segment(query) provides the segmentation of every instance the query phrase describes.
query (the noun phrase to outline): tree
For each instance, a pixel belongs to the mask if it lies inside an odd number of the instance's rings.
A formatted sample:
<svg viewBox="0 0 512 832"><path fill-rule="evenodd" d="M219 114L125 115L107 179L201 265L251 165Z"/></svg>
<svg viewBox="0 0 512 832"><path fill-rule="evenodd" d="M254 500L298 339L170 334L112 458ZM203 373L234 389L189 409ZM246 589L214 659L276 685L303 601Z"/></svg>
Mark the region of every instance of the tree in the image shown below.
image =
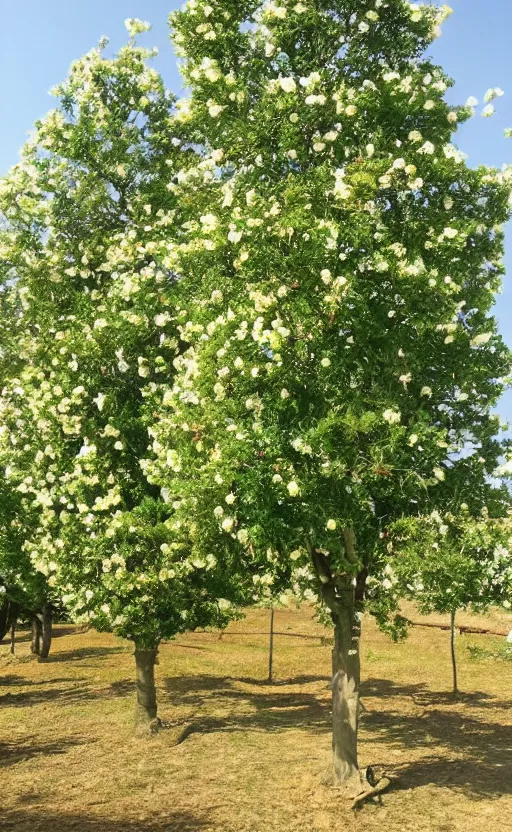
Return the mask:
<svg viewBox="0 0 512 832"><path fill-rule="evenodd" d="M512 529L510 513L501 517L490 517L487 507L480 517L475 519L469 513L467 505L463 505L459 515L434 511L427 517L405 518L392 525L387 545L389 556L382 578L398 597L414 598L424 613L449 613L451 621L451 649L453 676L453 692L458 693L457 671L454 640L455 636L455 615L458 610L470 608L474 611L484 612L492 605L508 604L512 594L512 565L509 549Z"/></svg>
<svg viewBox="0 0 512 832"><path fill-rule="evenodd" d="M472 115L472 105L452 109L443 96L451 80L424 55L447 12L446 7L412 6L402 0L372 3L352 0L267 3L190 0L171 20L191 98L179 106L180 117L215 166L216 176L206 183L197 175L186 182L202 212L173 251L173 268L187 277L179 285L181 338L189 347L177 361L177 377L154 392L156 456L148 469L153 480L173 492L177 520L200 552L224 550L233 561L250 559L262 582L269 585L296 570L314 583L333 620L333 739L335 784L361 781L356 750L359 709L359 643L362 614L369 602L384 622L386 606L379 535L401 514L423 514L442 506L454 510L466 497L465 475L475 487L468 502L478 515L487 478L500 457L499 422L492 412L511 362L490 312L502 272L503 224L509 216L510 170L469 169L462 154L451 142L453 131ZM194 478L179 476L193 468Z"/></svg>
<svg viewBox="0 0 512 832"><path fill-rule="evenodd" d="M168 264L168 252L189 214L186 198L179 204L169 186L197 153L183 142L173 118L173 100L158 74L147 63L153 54L135 44L134 36L150 28L139 20L127 20L131 41L111 60L104 56L105 41L72 66L69 78L54 91L59 104L37 127L18 164L0 185L0 206L6 220L0 239L4 284L19 312L14 320L16 347L21 360L5 381L2 396L2 457L9 469L9 482L35 517L33 533L24 539L23 550L60 596L74 618L88 618L98 629L109 630L134 642L137 679L137 718L144 730L158 725L154 670L160 640L197 626L222 625L236 613L232 603L242 598L245 578L236 579L226 561L209 554L200 560L184 541L177 543L169 491L158 488L145 473L149 430L154 420L146 395L162 377L172 377L180 343L174 320L173 292L177 277Z"/></svg>
<svg viewBox="0 0 512 832"><path fill-rule="evenodd" d="M35 569L23 547L24 540L31 536L34 528L34 512L23 507L21 495L10 481L10 469L1 450L5 443L14 445L17 441L17 435L8 431L0 419L0 641L11 629L11 649L14 653L14 633L18 617L28 618L32 622L33 632L32 652L44 659L48 656L51 646L52 591L44 575ZM22 366L13 332L13 322L18 318L19 310L7 283L0 292L0 327L1 335L0 368L0 386Z"/></svg>

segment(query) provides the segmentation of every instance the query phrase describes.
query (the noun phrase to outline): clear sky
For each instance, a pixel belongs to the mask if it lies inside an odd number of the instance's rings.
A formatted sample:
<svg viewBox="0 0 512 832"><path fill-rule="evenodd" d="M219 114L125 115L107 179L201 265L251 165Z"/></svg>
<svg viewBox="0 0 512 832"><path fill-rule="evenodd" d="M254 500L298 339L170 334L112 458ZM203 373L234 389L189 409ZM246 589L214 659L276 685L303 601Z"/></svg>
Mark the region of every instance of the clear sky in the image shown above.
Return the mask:
<svg viewBox="0 0 512 832"><path fill-rule="evenodd" d="M102 35L109 35L114 51L128 38L123 23L126 17L138 17L153 22L153 31L144 37L147 45L157 45L160 51L156 64L170 87L179 92L180 80L168 38L167 14L182 4L173 0L11 0L0 0L0 176L17 160L18 151L34 121L53 106L48 90L65 77L71 61L95 46ZM448 92L451 101L462 104L472 94L481 101L486 88L500 86L507 94L497 102L497 115L490 119L476 117L463 127L458 138L459 147L469 154L469 163L476 166L481 163L499 165L504 161L512 161L512 140L504 140L504 127L512 127L512 61L509 57L512 26L512 0L450 0L455 13L444 25L443 36L431 47L431 54L456 81L456 87ZM496 310L502 333L512 347L512 227L507 235L507 261L509 272L503 295L499 298ZM502 415L512 420L512 393L508 393L499 409Z"/></svg>

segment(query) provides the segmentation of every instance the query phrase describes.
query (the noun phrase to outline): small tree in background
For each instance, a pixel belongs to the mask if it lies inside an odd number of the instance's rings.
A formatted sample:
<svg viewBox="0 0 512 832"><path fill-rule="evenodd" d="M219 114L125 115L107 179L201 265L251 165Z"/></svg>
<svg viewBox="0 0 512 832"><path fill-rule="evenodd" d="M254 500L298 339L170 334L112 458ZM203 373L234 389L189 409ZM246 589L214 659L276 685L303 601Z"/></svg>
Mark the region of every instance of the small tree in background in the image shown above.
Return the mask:
<svg viewBox="0 0 512 832"><path fill-rule="evenodd" d="M492 605L508 604L512 596L512 561L510 551L512 536L511 516L492 519L486 509L479 518L472 518L465 505L457 516L449 512L442 514L436 511L424 518L405 518L392 525L387 543L389 558L382 578L397 595L414 599L423 613L449 613L451 622L451 651L453 675L453 693L458 692L455 646L455 618L457 610L484 612Z"/></svg>

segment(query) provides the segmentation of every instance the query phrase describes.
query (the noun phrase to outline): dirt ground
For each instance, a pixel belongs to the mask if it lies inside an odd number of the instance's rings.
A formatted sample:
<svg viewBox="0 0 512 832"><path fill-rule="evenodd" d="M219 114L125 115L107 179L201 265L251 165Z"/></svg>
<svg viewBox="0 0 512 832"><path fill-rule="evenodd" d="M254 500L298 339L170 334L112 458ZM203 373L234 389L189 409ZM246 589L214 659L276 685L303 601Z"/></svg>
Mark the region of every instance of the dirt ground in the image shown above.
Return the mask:
<svg viewBox="0 0 512 832"><path fill-rule="evenodd" d="M59 626L49 661L38 664L29 654L28 634L20 633L13 660L6 645L0 645L0 832L270 832L320 832L324 830L370 832L474 832L512 830L512 662L471 658L468 644L493 649L505 640L488 636L460 635L457 640L461 697L450 695L449 633L416 627L405 644L392 644L370 620L365 621L363 647L363 712L360 739L360 764L373 766L393 779L381 802L354 813L336 791L323 784L330 761L329 634L313 620L311 609L276 611L275 684L266 683L268 652L268 610L252 610L244 621L233 623L222 638L213 633L191 633L161 647L157 690L164 728L154 739L135 739L133 732L133 646L107 635ZM512 628L512 616L494 614L484 620L460 616L460 623L486 624L504 632ZM186 726L190 734L178 745L176 740Z"/></svg>

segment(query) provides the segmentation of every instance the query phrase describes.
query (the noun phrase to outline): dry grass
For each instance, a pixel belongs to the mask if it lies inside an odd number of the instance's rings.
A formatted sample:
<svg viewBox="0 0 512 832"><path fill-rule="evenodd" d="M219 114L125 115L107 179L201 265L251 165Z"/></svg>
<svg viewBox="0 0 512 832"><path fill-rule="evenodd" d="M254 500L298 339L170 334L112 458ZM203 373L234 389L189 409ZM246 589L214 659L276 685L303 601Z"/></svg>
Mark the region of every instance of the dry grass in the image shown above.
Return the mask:
<svg viewBox="0 0 512 832"><path fill-rule="evenodd" d="M489 646L500 642L487 636L460 636L460 686L466 693L456 700L451 696L448 633L414 628L406 644L392 645L370 621L366 622L363 649L364 705L361 734L361 763L375 765L395 779L381 806L370 804L354 815L336 793L321 783L329 764L329 680L330 648L320 641L324 632L306 610L276 612L275 685L266 684L268 612L252 610L245 621L234 623L220 641L216 634L192 633L162 647L158 675L161 714L166 728L152 740L135 739L132 732L133 662L131 645L94 632L80 634L61 627L48 663L37 663L29 656L27 635L20 634L15 660L10 659L7 646L0 647L0 718L1 832L270 832L320 832L324 830L463 832L512 829L512 664L470 660L467 643ZM495 616L492 623L508 629L512 618ZM185 725L193 730L180 745L175 739Z"/></svg>

